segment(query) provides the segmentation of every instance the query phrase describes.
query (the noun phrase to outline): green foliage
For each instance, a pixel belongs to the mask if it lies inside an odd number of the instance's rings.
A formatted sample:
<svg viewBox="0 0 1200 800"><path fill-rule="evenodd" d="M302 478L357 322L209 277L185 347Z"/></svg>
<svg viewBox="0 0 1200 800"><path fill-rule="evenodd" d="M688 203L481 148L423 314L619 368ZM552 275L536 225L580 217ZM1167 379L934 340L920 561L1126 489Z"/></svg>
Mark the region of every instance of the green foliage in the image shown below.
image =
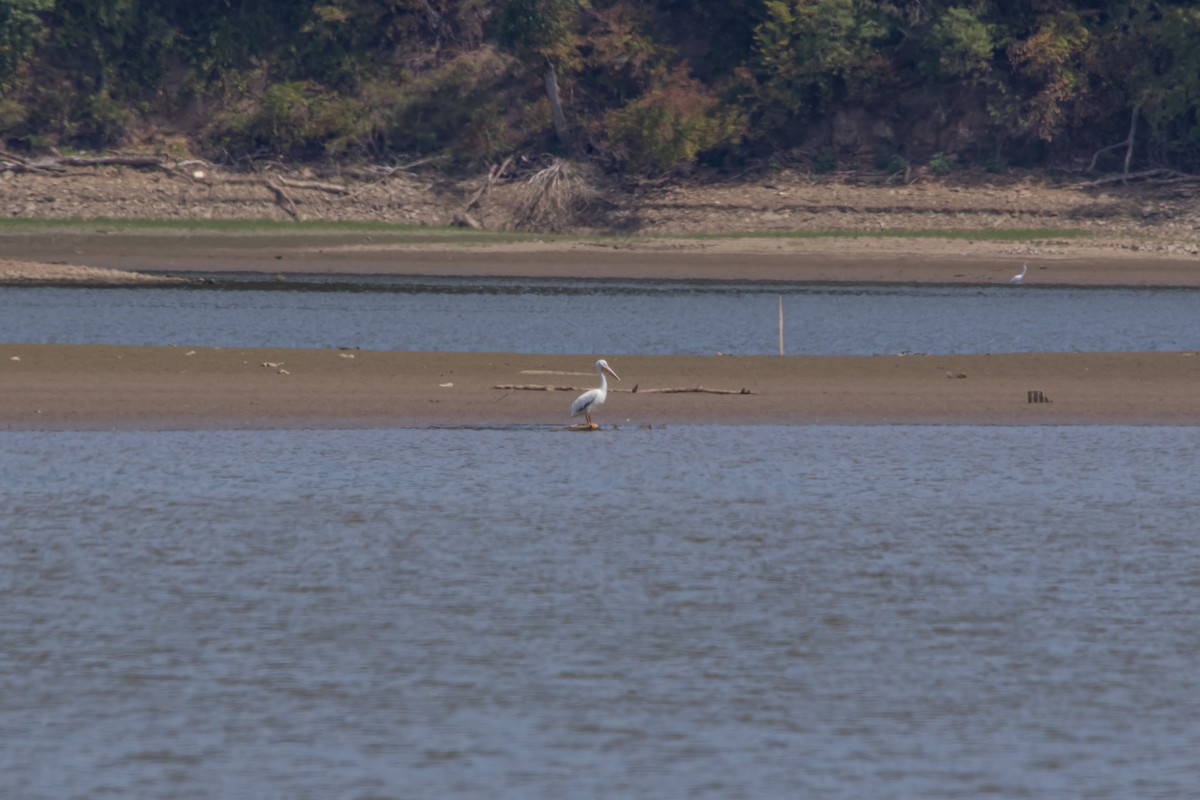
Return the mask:
<svg viewBox="0 0 1200 800"><path fill-rule="evenodd" d="M875 168L890 173L895 173L903 171L908 167L909 162L905 157L899 154L882 151L877 153L874 162Z"/></svg>
<svg viewBox="0 0 1200 800"><path fill-rule="evenodd" d="M1175 8L1166 10L1153 38L1156 69L1146 79L1139 97L1143 102L1143 113L1155 132L1173 149L1190 153L1194 156L1200 146L1200 8Z"/></svg>
<svg viewBox="0 0 1200 800"><path fill-rule="evenodd" d="M932 27L928 43L929 50L937 55L937 71L940 76L953 79L976 79L990 73L992 60L996 46L997 27L981 21L976 10L952 6L946 10L941 17Z"/></svg>
<svg viewBox="0 0 1200 800"><path fill-rule="evenodd" d="M28 117L28 109L23 102L4 96L0 96L0 131L14 131L22 127Z"/></svg>
<svg viewBox="0 0 1200 800"><path fill-rule="evenodd" d="M381 83L374 84L370 102L379 120L378 137L384 150L424 154L443 151L457 163L482 163L509 152L519 143L522 131L542 131L548 122L549 113L543 96L531 102L505 88L504 81L508 61L491 49L483 48L474 53L465 53L416 78L402 88L389 88Z"/></svg>
<svg viewBox="0 0 1200 800"><path fill-rule="evenodd" d="M162 80L170 53L174 51L178 31L162 14L162 4L153 0L55 0L48 14L48 25L55 35L44 43L47 60L69 77L85 92L107 92L120 102L138 97Z"/></svg>
<svg viewBox="0 0 1200 800"><path fill-rule="evenodd" d="M743 123L737 115L719 107L718 99L701 84L680 70L664 75L657 86L623 107L609 112L604 119L611 147L621 160L639 172L661 172L693 160L698 153L734 139L742 133Z"/></svg>
<svg viewBox="0 0 1200 800"><path fill-rule="evenodd" d="M1021 131L1032 133L1043 141L1050 141L1063 134L1069 120L1070 106L1079 102L1085 89L1080 79L1086 74L1084 58L1092 36L1077 11L1065 10L1043 19L1027 38L1015 40L1009 45L1009 56L1016 77L1027 83L1020 124Z"/></svg>
<svg viewBox="0 0 1200 800"><path fill-rule="evenodd" d="M7 95L13 88L12 80L16 72L24 65L36 46L48 33L40 14L51 8L54 0L0 0L0 95Z"/></svg>
<svg viewBox="0 0 1200 800"><path fill-rule="evenodd" d="M878 47L892 32L877 3L860 0L765 0L766 19L755 29L753 71L757 84L753 101L760 123L767 127L779 127L794 118L806 119L827 112L836 100L861 98L886 79L889 64Z"/></svg>
<svg viewBox="0 0 1200 800"><path fill-rule="evenodd" d="M13 127L8 131L15 141L21 141L40 147L99 149L121 142L126 126L135 113L127 105L115 99L105 90L90 94L78 94L65 86L36 87L23 103L13 103L6 111L0 103L0 115L9 116Z"/></svg>
<svg viewBox="0 0 1200 800"><path fill-rule="evenodd" d="M929 163L930 171L939 176L944 176L948 175L953 171L955 164L955 157L951 154L940 152L934 154Z"/></svg>
<svg viewBox="0 0 1200 800"><path fill-rule="evenodd" d="M547 62L558 67L569 67L575 64L577 56L573 26L580 9L577 0L508 0L501 13L499 24L500 43L515 52L521 60Z"/></svg>
<svg viewBox="0 0 1200 800"><path fill-rule="evenodd" d="M270 85L261 93L217 116L208 132L229 156L264 155L303 159L326 155L337 155L359 150L369 130L364 107L360 102L323 91L322 87L306 82L290 82Z"/></svg>
<svg viewBox="0 0 1200 800"><path fill-rule="evenodd" d="M646 90L657 73L670 59L672 53L654 42L641 27L645 23L638 18L638 11L623 4L618 4L592 16L584 34L590 46L587 55L581 59L579 81L587 85L589 95L604 105L619 106Z"/></svg>
<svg viewBox="0 0 1200 800"><path fill-rule="evenodd" d="M905 152L923 161L939 145L945 157L978 162L983 143L1017 166L1085 156L1135 134L1134 158L1184 169L1200 169L1200 8L1194 0L1108 0L1104 2L964 0L909 2L852 0L302 0L191 2L178 0L0 0L0 145L102 148L162 123L189 129L205 152L235 157L258 154L295 158L395 158L408 153L437 154L465 164L554 146L545 75L554 68L562 107L570 114L570 146L618 156L629 169L661 171L708 154L749 161L769 152L803 152L831 145L831 115L844 110L860 121L858 146L883 149L876 168L896 172L906 164L890 142L905 140ZM833 152L814 158L814 171L833 170ZM568 128L561 114L553 129Z"/></svg>
<svg viewBox="0 0 1200 800"><path fill-rule="evenodd" d="M812 169L815 174L827 174L836 170L838 165L836 154L831 148L824 148L812 159Z"/></svg>

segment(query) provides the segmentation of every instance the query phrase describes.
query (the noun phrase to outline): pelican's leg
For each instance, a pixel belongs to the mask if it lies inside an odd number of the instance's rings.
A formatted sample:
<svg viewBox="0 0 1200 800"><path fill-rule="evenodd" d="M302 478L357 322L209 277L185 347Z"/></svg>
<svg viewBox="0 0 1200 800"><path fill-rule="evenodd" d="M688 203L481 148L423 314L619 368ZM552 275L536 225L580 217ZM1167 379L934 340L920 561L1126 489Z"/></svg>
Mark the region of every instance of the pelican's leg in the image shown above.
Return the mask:
<svg viewBox="0 0 1200 800"><path fill-rule="evenodd" d="M594 430L600 428L591 420L590 413L585 413L585 418L589 429Z"/></svg>

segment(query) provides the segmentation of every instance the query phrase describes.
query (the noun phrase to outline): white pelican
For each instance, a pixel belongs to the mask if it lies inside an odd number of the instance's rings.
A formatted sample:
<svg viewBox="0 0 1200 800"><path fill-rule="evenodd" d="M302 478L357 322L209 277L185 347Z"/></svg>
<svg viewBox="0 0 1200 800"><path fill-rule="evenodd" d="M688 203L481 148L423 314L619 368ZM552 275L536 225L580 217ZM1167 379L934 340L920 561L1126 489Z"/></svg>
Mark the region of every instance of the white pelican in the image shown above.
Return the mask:
<svg viewBox="0 0 1200 800"><path fill-rule="evenodd" d="M607 394L607 383L606 374L611 375L617 380L621 380L617 374L611 369L605 360L601 359L595 363L596 372L600 375L601 383L600 387L587 391L576 399L571 406L571 418L584 414L589 429L594 430L600 428L591 419L591 410L605 402Z"/></svg>
<svg viewBox="0 0 1200 800"><path fill-rule="evenodd" d="M1027 272L1028 265L1027 261L1023 263L1022 271L1018 274L1013 276L1010 280L1010 284L1017 285L1022 284Z"/></svg>

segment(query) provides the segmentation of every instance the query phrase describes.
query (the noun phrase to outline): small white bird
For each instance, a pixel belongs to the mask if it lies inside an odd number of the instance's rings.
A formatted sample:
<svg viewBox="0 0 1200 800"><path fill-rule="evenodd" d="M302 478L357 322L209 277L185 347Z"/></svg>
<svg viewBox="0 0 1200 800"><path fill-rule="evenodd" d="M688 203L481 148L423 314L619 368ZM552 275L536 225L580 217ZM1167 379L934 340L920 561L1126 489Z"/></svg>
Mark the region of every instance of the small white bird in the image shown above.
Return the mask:
<svg viewBox="0 0 1200 800"><path fill-rule="evenodd" d="M1018 274L1013 276L1010 280L1010 284L1017 285L1022 284L1027 272L1028 265L1027 261L1023 263L1022 271Z"/></svg>
<svg viewBox="0 0 1200 800"><path fill-rule="evenodd" d="M595 367L601 379L600 387L587 391L576 399L571 406L571 418L584 414L589 429L594 430L600 428L591 419L591 410L605 402L607 394L607 384L606 373L613 376L616 380L621 381L619 377L609 366L605 360L601 359L596 362Z"/></svg>

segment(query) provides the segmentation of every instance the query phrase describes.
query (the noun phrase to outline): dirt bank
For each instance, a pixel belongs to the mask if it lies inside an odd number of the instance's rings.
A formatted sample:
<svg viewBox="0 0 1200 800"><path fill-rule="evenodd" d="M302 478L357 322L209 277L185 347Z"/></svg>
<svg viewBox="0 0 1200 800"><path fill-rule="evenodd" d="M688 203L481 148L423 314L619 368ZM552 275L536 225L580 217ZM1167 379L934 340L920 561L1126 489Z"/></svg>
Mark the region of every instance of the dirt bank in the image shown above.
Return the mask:
<svg viewBox="0 0 1200 800"><path fill-rule="evenodd" d="M734 179L711 175L633 184L598 179L587 212L566 226L569 235L622 234L600 240L561 237L514 242L430 241L419 231L468 218L492 231L515 226L529 186L519 174L489 185L486 177L448 179L433 173L399 170L383 176L319 173L309 169L262 173L254 181L210 167L201 180L174 173L108 166L54 174L0 172L0 212L11 219L59 219L254 220L374 221L419 226L406 234L368 233L322 237L302 232L235 235L129 234L119 227L25 231L0 228L0 255L34 262L133 270L228 269L455 274L509 274L810 280L989 282L1006 281L1026 259L1031 262L1030 282L1179 285L1200 284L1200 203L1188 186L1058 183L1025 174L964 173L943 179L919 176L907 184L877 176L813 176L789 170ZM895 235L928 230L980 231L981 237L917 238ZM999 241L984 235L999 229L1059 231L1070 235L1041 232ZM844 234L809 239L779 235L800 231ZM716 234L742 234L742 238L710 238Z"/></svg>
<svg viewBox="0 0 1200 800"><path fill-rule="evenodd" d="M1136 242L1176 243L1178 248L1200 250L1200 204L1193 184L1090 182L1079 176L1061 180L1016 170L996 176L974 169L939 178L921 172L906 179L871 174L813 175L791 169L738 175L699 171L689 176L637 182L588 173L586 209L577 217L561 219L561 232L638 234L643 236L829 230L868 232L931 229L991 230L999 228L1069 229ZM68 218L350 220L447 227L466 214L489 230L517 228L528 201L529 173L511 170L497 181L486 176L451 177L418 168L371 172L338 168L274 167L248 175L209 165L198 171L141 169L119 166L78 167L55 172L0 171L0 213L9 218L64 219Z"/></svg>

